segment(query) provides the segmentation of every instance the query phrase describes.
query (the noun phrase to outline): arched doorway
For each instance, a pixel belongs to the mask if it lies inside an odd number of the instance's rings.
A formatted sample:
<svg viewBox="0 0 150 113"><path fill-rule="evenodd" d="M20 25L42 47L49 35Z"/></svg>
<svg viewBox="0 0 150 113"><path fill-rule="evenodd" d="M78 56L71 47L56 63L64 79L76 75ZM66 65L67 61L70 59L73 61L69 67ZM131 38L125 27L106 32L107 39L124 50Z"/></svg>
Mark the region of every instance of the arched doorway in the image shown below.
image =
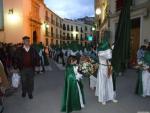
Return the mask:
<svg viewBox="0 0 150 113"><path fill-rule="evenodd" d="M35 31L33 31L33 43L37 43L37 32Z"/></svg>

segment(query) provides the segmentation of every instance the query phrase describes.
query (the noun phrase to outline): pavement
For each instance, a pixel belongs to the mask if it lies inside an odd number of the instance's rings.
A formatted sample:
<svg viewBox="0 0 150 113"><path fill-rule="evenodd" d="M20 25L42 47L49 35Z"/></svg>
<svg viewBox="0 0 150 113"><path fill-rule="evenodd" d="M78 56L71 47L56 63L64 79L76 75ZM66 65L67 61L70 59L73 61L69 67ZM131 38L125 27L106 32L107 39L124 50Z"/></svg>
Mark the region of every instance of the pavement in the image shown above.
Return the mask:
<svg viewBox="0 0 150 113"><path fill-rule="evenodd" d="M20 87L12 96L5 98L5 103L4 101L5 108L4 113L62 113L60 112L61 104L61 98L63 93L64 79L64 69L65 69L62 65L58 64L51 60L50 63L49 70L46 72L35 76L35 82L34 99L31 100L27 98L29 97L23 98L21 96L21 92ZM97 99L98 98L94 96L94 90L89 89L89 79L85 77L83 81L84 85L84 89L86 102L85 108L80 111L71 113L150 113L150 97L143 98L143 97L135 95L134 92L136 83L137 75L136 71L134 70L127 70L124 74L123 76L119 76L117 79L117 97L118 103L115 103L109 102L104 106L100 103L98 103Z"/></svg>

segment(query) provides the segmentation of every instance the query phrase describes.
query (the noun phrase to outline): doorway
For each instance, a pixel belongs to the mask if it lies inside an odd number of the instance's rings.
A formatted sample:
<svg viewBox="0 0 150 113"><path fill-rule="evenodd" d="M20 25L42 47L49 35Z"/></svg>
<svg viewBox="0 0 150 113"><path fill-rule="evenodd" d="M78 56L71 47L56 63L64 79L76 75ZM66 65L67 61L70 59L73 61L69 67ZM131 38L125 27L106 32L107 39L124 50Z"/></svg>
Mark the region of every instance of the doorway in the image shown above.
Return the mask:
<svg viewBox="0 0 150 113"><path fill-rule="evenodd" d="M35 31L33 31L33 43L37 43L37 32Z"/></svg>
<svg viewBox="0 0 150 113"><path fill-rule="evenodd" d="M131 25L132 29L131 30L131 43L130 41L131 53L130 62L133 64L135 64L137 60L137 52L139 48L140 42L140 18L136 18L132 20Z"/></svg>

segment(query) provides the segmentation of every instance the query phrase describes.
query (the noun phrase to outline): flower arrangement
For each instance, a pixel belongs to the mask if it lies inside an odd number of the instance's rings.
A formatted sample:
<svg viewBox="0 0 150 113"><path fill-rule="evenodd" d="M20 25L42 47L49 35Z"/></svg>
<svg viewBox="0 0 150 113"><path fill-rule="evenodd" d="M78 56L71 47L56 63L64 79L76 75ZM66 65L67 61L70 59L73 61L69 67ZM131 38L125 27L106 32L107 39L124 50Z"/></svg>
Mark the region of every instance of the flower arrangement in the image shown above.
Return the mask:
<svg viewBox="0 0 150 113"><path fill-rule="evenodd" d="M87 56L83 56L80 58L79 69L78 71L81 73L86 76L90 76L95 74L96 71L97 73L98 65L98 64L94 62L94 60Z"/></svg>

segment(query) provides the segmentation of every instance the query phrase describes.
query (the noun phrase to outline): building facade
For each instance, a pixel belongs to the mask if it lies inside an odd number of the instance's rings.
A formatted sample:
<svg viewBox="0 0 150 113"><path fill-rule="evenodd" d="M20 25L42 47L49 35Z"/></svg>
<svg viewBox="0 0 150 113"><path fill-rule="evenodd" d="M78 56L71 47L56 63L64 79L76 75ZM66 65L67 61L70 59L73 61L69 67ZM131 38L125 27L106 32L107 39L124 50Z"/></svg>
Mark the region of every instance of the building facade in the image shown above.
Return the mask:
<svg viewBox="0 0 150 113"><path fill-rule="evenodd" d="M77 42L83 45L87 44L88 43L87 38L89 35L92 35L92 26L90 25L88 25L83 22L70 20L68 19L64 19L63 22L63 37L61 41L61 43L71 43L71 41L79 41Z"/></svg>
<svg viewBox="0 0 150 113"><path fill-rule="evenodd" d="M56 14L51 10L44 4L44 0L0 0L0 28L0 40L1 42L12 43L18 43L22 42L22 37L26 35L30 37L31 37L31 43L36 43L43 42L45 45L54 44L70 43L72 40L76 40L80 43L86 43L86 37L91 34L92 34L92 26L85 24L82 22L65 19L63 19Z"/></svg>
<svg viewBox="0 0 150 113"><path fill-rule="evenodd" d="M44 14L41 12L43 12L45 8L44 1L42 0L12 0L14 1L8 0L1 0L3 3L3 22L2 20L3 25L3 29L1 29L0 34L0 41L6 42L9 43L17 43L22 42L22 37L25 35L27 35L31 37L31 41L32 43L35 42L42 41L43 38L41 30L44 19Z"/></svg>
<svg viewBox="0 0 150 113"><path fill-rule="evenodd" d="M136 53L137 51L140 46L146 44L144 43L150 42L150 32L149 28L150 24L150 1L148 0L134 0L132 1L131 12L131 45L131 61L136 59ZM114 41L115 37L115 32L117 27L118 19L119 19L120 9L122 8L123 4L123 0L109 0L110 8L110 24L111 38L112 42Z"/></svg>
<svg viewBox="0 0 150 113"><path fill-rule="evenodd" d="M52 11L50 9L46 8L45 17L45 31L46 41L46 45L53 44L60 44L62 36L63 29L62 28L62 23L63 19L57 15Z"/></svg>

